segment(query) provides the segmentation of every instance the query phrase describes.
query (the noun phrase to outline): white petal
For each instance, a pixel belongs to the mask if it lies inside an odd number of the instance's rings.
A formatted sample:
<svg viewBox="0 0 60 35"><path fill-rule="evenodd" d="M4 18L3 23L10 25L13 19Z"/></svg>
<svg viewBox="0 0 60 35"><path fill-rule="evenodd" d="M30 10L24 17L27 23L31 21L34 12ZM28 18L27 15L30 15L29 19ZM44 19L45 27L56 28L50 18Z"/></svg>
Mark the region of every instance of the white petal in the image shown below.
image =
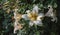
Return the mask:
<svg viewBox="0 0 60 35"><path fill-rule="evenodd" d="M37 25L42 26L43 25L42 21L36 20L37 21L32 21Z"/></svg>
<svg viewBox="0 0 60 35"><path fill-rule="evenodd" d="M40 17L41 19L41 16L39 16L38 15L37 20L40 20L41 21Z"/></svg>
<svg viewBox="0 0 60 35"><path fill-rule="evenodd" d="M18 29L18 27L15 27L14 30L14 34L18 32L16 32Z"/></svg>
<svg viewBox="0 0 60 35"><path fill-rule="evenodd" d="M37 12L38 14L39 7L38 9L38 5L34 5L32 12Z"/></svg>
<svg viewBox="0 0 60 35"><path fill-rule="evenodd" d="M44 17L44 13L39 13L38 16L40 16Z"/></svg>
<svg viewBox="0 0 60 35"><path fill-rule="evenodd" d="M25 12L29 13L32 11L28 10Z"/></svg>
<svg viewBox="0 0 60 35"><path fill-rule="evenodd" d="M33 26L34 23L31 21L29 22L29 26Z"/></svg>
<svg viewBox="0 0 60 35"><path fill-rule="evenodd" d="M18 23L19 25L18 21L15 21L14 26L17 26Z"/></svg>
<svg viewBox="0 0 60 35"><path fill-rule="evenodd" d="M41 18L45 16L44 15L43 13L40 13L37 18L37 20L40 20L41 22Z"/></svg>
<svg viewBox="0 0 60 35"><path fill-rule="evenodd" d="M54 22L55 20L57 23L57 17L52 17L54 18L50 20Z"/></svg>
<svg viewBox="0 0 60 35"><path fill-rule="evenodd" d="M29 20L28 16L26 15L28 14L23 14L22 17L23 18L26 20Z"/></svg>
<svg viewBox="0 0 60 35"><path fill-rule="evenodd" d="M49 11L44 15L49 17L53 16L53 12L50 11L52 10Z"/></svg>
<svg viewBox="0 0 60 35"><path fill-rule="evenodd" d="M44 15L49 17L53 16L53 9L51 5L48 5L48 7L50 7L48 11L48 12Z"/></svg>
<svg viewBox="0 0 60 35"><path fill-rule="evenodd" d="M16 18L16 13L14 11L14 18Z"/></svg>

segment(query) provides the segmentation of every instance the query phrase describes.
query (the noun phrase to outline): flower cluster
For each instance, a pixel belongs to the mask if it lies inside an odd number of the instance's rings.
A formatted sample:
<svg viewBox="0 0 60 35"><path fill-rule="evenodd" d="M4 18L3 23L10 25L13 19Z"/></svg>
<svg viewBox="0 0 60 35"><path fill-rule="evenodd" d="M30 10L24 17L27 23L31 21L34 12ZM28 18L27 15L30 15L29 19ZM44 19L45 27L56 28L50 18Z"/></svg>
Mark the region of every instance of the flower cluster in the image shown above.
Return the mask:
<svg viewBox="0 0 60 35"><path fill-rule="evenodd" d="M26 10L26 13L28 14L21 14L17 13L18 9L13 10L15 11L14 14L15 21L14 26L14 32L17 30L21 29L21 27L22 29L21 24L20 25L18 21L23 18L23 19L27 20L31 20L29 22L29 27L34 25L43 26L43 25L42 21L45 16L53 18L53 19L50 20L53 21L58 20L54 17L56 17L54 14L53 10L52 5L48 5L49 10L47 10L49 11L45 14L41 12L39 14L39 9L38 5L34 5L33 9L31 10ZM20 27L19 28L19 26L20 26Z"/></svg>
<svg viewBox="0 0 60 35"><path fill-rule="evenodd" d="M44 14L42 13L38 13L38 9L39 9L37 5L36 4L31 12L31 10L27 10L26 13L28 14L22 14L22 15L17 13L17 11L18 9L13 10L15 11L14 14L15 21L14 26L15 27L14 32L19 29L18 28L17 26L20 26L18 24L20 23L18 21L22 18L26 20L30 20L29 25L29 26L33 26L34 24L37 25L42 26L43 22L42 24L42 19L44 16Z"/></svg>

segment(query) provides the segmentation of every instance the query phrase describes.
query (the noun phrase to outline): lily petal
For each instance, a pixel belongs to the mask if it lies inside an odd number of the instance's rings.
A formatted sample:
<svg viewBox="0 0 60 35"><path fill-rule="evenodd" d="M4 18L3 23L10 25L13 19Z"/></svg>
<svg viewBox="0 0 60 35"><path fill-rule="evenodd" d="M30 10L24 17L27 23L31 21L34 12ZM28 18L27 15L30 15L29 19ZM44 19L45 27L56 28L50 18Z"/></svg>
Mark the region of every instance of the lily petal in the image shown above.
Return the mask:
<svg viewBox="0 0 60 35"><path fill-rule="evenodd" d="M44 15L45 14L41 13L39 15L38 13L37 20L43 21L42 20L41 18L45 17L44 16Z"/></svg>
<svg viewBox="0 0 60 35"><path fill-rule="evenodd" d="M26 13L30 13L32 11L28 10L27 9Z"/></svg>
<svg viewBox="0 0 60 35"><path fill-rule="evenodd" d="M23 19L28 20L30 19L28 17L27 14L23 14L22 17Z"/></svg>
<svg viewBox="0 0 60 35"><path fill-rule="evenodd" d="M39 10L38 5L34 5L33 8L32 12L34 12L38 13Z"/></svg>
<svg viewBox="0 0 60 35"><path fill-rule="evenodd" d="M41 25L43 25L42 21L36 20L37 21L33 21L35 25L43 26Z"/></svg>
<svg viewBox="0 0 60 35"><path fill-rule="evenodd" d="M31 21L29 22L29 26L33 26L34 23Z"/></svg>

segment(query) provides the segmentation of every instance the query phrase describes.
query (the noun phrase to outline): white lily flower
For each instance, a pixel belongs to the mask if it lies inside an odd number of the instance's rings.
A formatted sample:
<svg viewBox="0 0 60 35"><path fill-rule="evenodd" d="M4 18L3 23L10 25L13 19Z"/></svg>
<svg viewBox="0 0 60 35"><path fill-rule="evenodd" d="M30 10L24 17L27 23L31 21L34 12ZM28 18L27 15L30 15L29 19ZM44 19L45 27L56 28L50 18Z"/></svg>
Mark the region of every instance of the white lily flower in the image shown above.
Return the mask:
<svg viewBox="0 0 60 35"><path fill-rule="evenodd" d="M18 21L21 19L21 14L20 14L16 11L18 11L18 9L14 9L15 13L14 11L14 20L15 18L14 27L14 34L17 33L16 31L22 28Z"/></svg>
<svg viewBox="0 0 60 35"><path fill-rule="evenodd" d="M57 18L53 12L53 9L51 5L48 5L49 9L47 13L44 15L52 18L54 18L50 20L52 21L55 21L55 19L57 23Z"/></svg>
<svg viewBox="0 0 60 35"><path fill-rule="evenodd" d="M41 26L43 25L42 20L41 18L45 16L44 15L43 13L38 14L38 9L39 11L38 5L34 5L34 7L31 13L32 14L27 14L33 17L30 18L31 22L30 20L29 25L31 26L35 25L33 24ZM34 20L35 19L37 20Z"/></svg>
<svg viewBox="0 0 60 35"><path fill-rule="evenodd" d="M45 16L43 15L45 14L41 13L37 16L36 20L29 22L29 25L32 26L35 24L36 25L42 26L43 25L41 17L42 18Z"/></svg>
<svg viewBox="0 0 60 35"><path fill-rule="evenodd" d="M42 26L42 19L40 18L44 17L44 14L42 13L38 14L38 9L39 11L38 5L34 5L34 7L32 11L28 10L27 11L26 10L27 14L23 14L22 17L23 18L26 20L30 20L29 25L29 26L33 26L34 24L37 25Z"/></svg>

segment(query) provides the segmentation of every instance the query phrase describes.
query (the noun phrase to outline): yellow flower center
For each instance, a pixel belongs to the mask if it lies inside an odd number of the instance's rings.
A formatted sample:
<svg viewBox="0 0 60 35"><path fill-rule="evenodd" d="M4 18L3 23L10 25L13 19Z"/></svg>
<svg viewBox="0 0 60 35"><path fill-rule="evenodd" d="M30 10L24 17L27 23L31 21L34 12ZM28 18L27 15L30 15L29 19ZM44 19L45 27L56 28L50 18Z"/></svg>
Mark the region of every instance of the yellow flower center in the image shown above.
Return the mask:
<svg viewBox="0 0 60 35"><path fill-rule="evenodd" d="M31 20L33 21L37 19L37 13L29 13L28 16L30 19Z"/></svg>

